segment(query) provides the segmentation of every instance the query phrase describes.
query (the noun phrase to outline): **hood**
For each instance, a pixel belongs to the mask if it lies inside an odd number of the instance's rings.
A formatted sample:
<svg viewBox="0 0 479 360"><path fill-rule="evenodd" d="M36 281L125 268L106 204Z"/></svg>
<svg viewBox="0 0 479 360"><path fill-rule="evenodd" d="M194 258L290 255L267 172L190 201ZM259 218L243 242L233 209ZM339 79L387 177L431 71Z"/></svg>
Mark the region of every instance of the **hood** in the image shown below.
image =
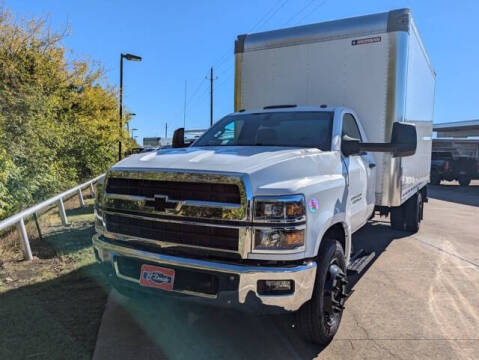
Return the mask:
<svg viewBox="0 0 479 360"><path fill-rule="evenodd" d="M150 168L215 171L242 173L248 174L271 164L303 156L310 152L317 152L320 150L311 149L284 147L246 146L220 146L218 147L193 147L174 149L166 149L154 151L147 153L136 154L124 159L115 165L112 169L123 168Z"/></svg>
<svg viewBox="0 0 479 360"><path fill-rule="evenodd" d="M136 154L124 159L112 167L112 170L147 169L215 172L232 173L248 175L254 191L263 186L268 189L272 189L272 184L285 184L293 179L316 176L324 172L325 161L320 161L320 158L330 159L333 152L323 152L319 149L309 148L276 147L260 146L220 146L218 147L193 147L173 149L164 149L146 153ZM325 163L332 163L331 160Z"/></svg>

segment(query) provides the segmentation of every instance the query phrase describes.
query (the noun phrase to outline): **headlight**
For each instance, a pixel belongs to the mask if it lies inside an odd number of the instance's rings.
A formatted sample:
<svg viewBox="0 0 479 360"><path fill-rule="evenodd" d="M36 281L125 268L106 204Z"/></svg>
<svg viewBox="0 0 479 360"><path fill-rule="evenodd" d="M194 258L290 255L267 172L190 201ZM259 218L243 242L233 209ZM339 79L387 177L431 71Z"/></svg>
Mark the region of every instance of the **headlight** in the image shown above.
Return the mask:
<svg viewBox="0 0 479 360"><path fill-rule="evenodd" d="M277 229L274 228L270 229L255 229L254 250L291 250L300 248L304 246L305 230L303 229L295 229L281 228Z"/></svg>
<svg viewBox="0 0 479 360"><path fill-rule="evenodd" d="M254 221L269 222L293 222L304 221L306 212L305 209L305 200L303 195L294 195L290 196L270 197L256 197L254 203Z"/></svg>
<svg viewBox="0 0 479 360"><path fill-rule="evenodd" d="M279 197L267 196L255 197L253 210L255 227L254 236L254 251L258 252L279 250L280 251L289 250L300 251L304 248L305 238L305 223L306 217L305 200L304 195L292 195L288 196L277 196ZM292 223L303 223L293 225Z"/></svg>

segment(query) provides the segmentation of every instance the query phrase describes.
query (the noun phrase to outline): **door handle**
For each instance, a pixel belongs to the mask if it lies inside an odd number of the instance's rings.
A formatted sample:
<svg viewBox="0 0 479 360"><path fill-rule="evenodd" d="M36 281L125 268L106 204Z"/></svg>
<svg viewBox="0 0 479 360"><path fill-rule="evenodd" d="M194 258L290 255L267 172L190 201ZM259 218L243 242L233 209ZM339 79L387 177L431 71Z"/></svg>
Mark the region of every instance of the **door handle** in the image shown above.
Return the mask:
<svg viewBox="0 0 479 360"><path fill-rule="evenodd" d="M369 163L369 168L371 168L371 169L377 166L376 165L375 163Z"/></svg>

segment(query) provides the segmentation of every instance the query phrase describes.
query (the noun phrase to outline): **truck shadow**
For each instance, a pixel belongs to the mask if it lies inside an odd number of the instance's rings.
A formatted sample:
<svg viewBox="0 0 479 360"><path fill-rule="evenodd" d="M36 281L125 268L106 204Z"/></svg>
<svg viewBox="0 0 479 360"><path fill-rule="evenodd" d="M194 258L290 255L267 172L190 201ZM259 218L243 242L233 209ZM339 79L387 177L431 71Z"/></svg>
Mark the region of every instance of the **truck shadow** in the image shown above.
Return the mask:
<svg viewBox="0 0 479 360"><path fill-rule="evenodd" d="M101 275L97 265L89 265L50 280L6 290L0 288L0 359L86 359L91 358L95 346L96 336L109 291L109 285ZM38 267L34 261L27 265L33 268Z"/></svg>
<svg viewBox="0 0 479 360"><path fill-rule="evenodd" d="M444 182L440 185L428 185L428 196L431 198L444 201L452 202L460 204L474 206L479 207L479 181L476 180L471 182L470 186L466 187L462 187L458 185L454 182Z"/></svg>
<svg viewBox="0 0 479 360"><path fill-rule="evenodd" d="M395 240L409 236L410 233L392 229L388 220L376 217L374 219L368 222L368 224L354 234L352 239L353 245L353 251L357 251L363 249L365 253L375 252L375 256L373 259L360 274L357 274L349 272L348 277L350 289L354 289L354 287L384 251L386 251L388 246Z"/></svg>
<svg viewBox="0 0 479 360"><path fill-rule="evenodd" d="M121 306L149 340L145 346L157 349L153 353L158 353L167 358L227 359L313 359L322 351L323 347L304 342L297 328L294 314L274 315L262 315L246 313L228 309L221 309L170 298L132 300L118 295L118 306ZM372 221L356 234L353 240L357 249L362 248L367 251L375 251L376 257L361 274L350 276L350 287L353 289L374 262L387 248L392 241L410 235L403 232L391 230L388 222ZM139 344L123 344L128 348ZM125 334L111 334L124 338Z"/></svg>
<svg viewBox="0 0 479 360"><path fill-rule="evenodd" d="M304 342L297 328L294 314L274 315L259 315L201 305L172 298L161 298L134 300L117 295L114 302L108 305L103 321L109 323L107 334L108 342L107 356L101 358L122 359L132 359L142 347L148 348L148 359L188 359L192 358L199 359L312 359L322 352L323 347ZM107 281L101 275L97 265L91 265L55 279L34 285L26 286L0 294L0 323L9 335L0 339L0 358L24 358L31 354L40 354L53 358L62 353L67 358L74 353L86 358L90 356L100 317L106 299ZM372 221L354 235L355 247L377 252L374 261L385 251L391 242L409 234L391 230L388 222ZM353 289L371 265L360 274L350 277L350 284ZM21 336L26 330L33 341L29 341ZM55 339L55 346L51 345L50 339ZM112 312L112 307L118 310Z"/></svg>

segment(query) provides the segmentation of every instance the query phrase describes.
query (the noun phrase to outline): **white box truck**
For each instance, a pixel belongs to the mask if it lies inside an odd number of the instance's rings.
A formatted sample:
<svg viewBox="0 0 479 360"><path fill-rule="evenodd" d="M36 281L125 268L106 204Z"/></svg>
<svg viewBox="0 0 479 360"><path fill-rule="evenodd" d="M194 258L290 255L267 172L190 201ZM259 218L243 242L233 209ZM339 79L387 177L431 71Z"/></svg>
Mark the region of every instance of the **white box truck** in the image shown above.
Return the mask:
<svg viewBox="0 0 479 360"><path fill-rule="evenodd" d="M359 257L351 253L352 234L363 226L377 210L382 215L390 214L392 226L400 230L417 231L422 217L423 203L427 197L426 187L429 177L435 76L409 10L396 11L274 31L239 36L236 42L235 112L222 118L190 146L185 146L183 128L175 131L172 148L130 156L112 167L97 191L96 210L96 233L93 238L95 255L116 288L126 295L176 295L224 306L297 312L298 326L309 341L324 344L330 342L338 328L348 293L347 270L359 271L372 256Z"/></svg>

